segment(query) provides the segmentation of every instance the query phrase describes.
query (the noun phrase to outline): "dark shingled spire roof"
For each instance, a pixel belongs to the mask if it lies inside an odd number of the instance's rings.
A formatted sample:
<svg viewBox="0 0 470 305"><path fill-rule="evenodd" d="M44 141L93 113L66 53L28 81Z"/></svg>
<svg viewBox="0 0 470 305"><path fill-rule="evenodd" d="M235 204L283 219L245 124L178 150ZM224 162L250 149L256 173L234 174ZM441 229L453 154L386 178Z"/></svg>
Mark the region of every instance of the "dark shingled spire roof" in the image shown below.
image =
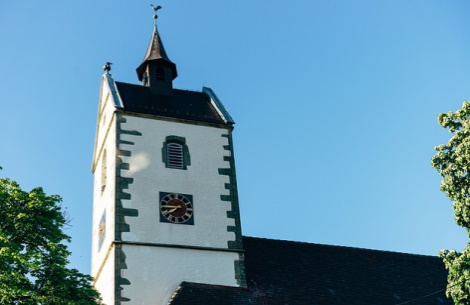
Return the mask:
<svg viewBox="0 0 470 305"><path fill-rule="evenodd" d="M184 282L180 285L168 304L175 305L195 305L206 304L229 305L383 305L450 305L454 302L445 296L447 270L439 257L345 247L247 237L243 237L247 283L247 288L241 288Z"/></svg>
<svg viewBox="0 0 470 305"><path fill-rule="evenodd" d="M153 33L152 37L143 61L139 67L137 68L137 72L139 80L142 81L146 65L151 62L159 62L164 65L171 67L173 72L172 79L177 78L177 72L176 65L168 58L156 26Z"/></svg>

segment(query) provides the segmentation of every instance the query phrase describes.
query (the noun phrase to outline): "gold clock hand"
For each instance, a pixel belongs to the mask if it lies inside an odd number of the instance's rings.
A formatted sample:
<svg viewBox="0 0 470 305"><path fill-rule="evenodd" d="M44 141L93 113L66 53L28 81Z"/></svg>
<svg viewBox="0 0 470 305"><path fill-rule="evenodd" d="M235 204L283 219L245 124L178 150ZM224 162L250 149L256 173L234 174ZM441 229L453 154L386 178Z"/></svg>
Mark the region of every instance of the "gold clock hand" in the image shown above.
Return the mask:
<svg viewBox="0 0 470 305"><path fill-rule="evenodd" d="M182 207L178 205L177 206L169 205L162 205L161 208L166 208L169 210L162 211L163 215L167 215L167 214L175 212L178 209Z"/></svg>
<svg viewBox="0 0 470 305"><path fill-rule="evenodd" d="M162 211L162 214L165 215L169 214L177 210L176 209L176 208L172 209Z"/></svg>

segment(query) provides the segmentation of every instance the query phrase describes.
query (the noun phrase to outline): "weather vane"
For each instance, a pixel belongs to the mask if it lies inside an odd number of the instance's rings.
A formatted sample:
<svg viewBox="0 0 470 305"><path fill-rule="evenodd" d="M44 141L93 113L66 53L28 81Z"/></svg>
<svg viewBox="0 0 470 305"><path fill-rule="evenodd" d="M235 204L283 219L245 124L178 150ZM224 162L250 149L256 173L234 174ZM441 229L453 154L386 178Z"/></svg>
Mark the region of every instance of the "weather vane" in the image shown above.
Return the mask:
<svg viewBox="0 0 470 305"><path fill-rule="evenodd" d="M158 18L157 11L161 9L163 7L159 6L161 5L155 6L152 4L150 5L154 11L154 16L153 14L154 22L155 31L157 27L156 20Z"/></svg>

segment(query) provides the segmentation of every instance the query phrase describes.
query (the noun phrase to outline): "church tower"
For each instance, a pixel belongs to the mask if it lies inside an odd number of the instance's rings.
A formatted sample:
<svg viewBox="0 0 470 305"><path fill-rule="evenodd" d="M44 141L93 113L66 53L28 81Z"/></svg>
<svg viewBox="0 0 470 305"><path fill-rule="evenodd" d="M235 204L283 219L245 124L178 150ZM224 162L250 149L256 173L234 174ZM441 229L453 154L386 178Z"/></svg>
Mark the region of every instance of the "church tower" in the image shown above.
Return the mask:
<svg viewBox="0 0 470 305"><path fill-rule="evenodd" d="M246 282L232 138L233 120L213 91L209 88L203 87L201 92L173 89L173 81L177 76L176 66L166 55L156 24L143 61L137 69L138 78L143 84L137 85L114 81L110 73L110 64L106 65L101 85L93 162L94 186L92 254L92 275L95 279L94 285L101 293L105 304L165 304L183 281L244 288Z"/></svg>

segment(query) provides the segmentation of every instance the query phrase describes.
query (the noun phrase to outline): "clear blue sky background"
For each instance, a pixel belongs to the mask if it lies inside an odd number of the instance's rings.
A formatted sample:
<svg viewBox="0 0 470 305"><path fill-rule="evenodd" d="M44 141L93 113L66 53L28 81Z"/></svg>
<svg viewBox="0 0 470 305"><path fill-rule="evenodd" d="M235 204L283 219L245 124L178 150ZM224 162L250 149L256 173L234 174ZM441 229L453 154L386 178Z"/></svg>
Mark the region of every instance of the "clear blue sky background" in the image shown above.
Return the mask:
<svg viewBox="0 0 470 305"><path fill-rule="evenodd" d="M439 190L440 176L429 166L434 146L448 141L449 134L438 126L436 119L439 112L455 111L470 97L470 2L466 0L365 0L227 1L161 0L159 27L168 55L177 64L179 73L174 87L199 91L203 85L213 88L237 122L234 137L243 231L244 235L434 255L443 248L463 249L468 240L465 231L454 224L451 203ZM0 165L4 167L1 175L17 180L25 190L42 185L48 193L61 195L73 221L68 233L73 236L71 265L85 272L89 271L90 255L92 191L91 163L99 88L103 63L114 62L112 74L117 81L138 83L135 70L144 56L153 28L152 12L148 1L101 0L66 1L62 0L37 1L0 1Z"/></svg>

